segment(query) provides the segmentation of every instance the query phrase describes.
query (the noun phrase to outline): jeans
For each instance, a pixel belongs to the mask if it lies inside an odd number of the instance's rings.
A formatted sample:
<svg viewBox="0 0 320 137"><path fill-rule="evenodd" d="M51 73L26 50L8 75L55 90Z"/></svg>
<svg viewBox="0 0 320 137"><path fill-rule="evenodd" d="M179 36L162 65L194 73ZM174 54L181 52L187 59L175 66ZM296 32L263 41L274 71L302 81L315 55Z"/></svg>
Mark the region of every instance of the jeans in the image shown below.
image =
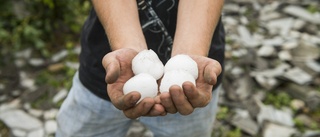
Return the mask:
<svg viewBox="0 0 320 137"><path fill-rule="evenodd" d="M122 111L115 108L111 102L102 99L96 96L85 88L80 81L77 72L73 79L73 85L67 97L64 101L57 116L58 128L56 133L56 137L125 137L128 130L133 120L126 118ZM216 112L217 110L217 104L220 85L213 93L213 99L205 108L196 108L192 114L185 116L180 115L179 113L173 114L167 114L166 116L150 117L140 117L139 121L145 125L153 133L154 137L210 137L212 130Z"/></svg>

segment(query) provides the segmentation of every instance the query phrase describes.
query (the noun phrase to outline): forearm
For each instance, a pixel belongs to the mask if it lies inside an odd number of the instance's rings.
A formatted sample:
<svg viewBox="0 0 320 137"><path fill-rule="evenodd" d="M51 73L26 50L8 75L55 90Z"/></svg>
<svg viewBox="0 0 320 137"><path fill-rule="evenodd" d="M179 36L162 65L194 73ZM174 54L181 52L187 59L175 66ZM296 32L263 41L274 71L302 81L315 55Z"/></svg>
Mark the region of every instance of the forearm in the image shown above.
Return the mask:
<svg viewBox="0 0 320 137"><path fill-rule="evenodd" d="M180 0L178 10L178 15L176 32L173 45L172 56L179 54L185 54L196 55L207 56L210 46L211 41L215 28L218 23L220 17L223 4L225 0Z"/></svg>
<svg viewBox="0 0 320 137"><path fill-rule="evenodd" d="M93 5L99 19L103 26L111 46L111 50L115 50L123 48L130 48L135 50L140 51L147 48L144 36L140 25L138 12L136 0L92 0Z"/></svg>

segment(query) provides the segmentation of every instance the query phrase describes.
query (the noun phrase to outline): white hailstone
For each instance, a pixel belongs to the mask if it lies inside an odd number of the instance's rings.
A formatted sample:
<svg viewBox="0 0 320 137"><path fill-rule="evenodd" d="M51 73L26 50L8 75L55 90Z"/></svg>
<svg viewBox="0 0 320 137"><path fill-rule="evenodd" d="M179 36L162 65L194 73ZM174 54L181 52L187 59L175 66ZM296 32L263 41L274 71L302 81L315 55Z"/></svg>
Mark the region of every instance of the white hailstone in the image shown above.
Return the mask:
<svg viewBox="0 0 320 137"><path fill-rule="evenodd" d="M147 97L151 97L152 98L156 96L158 92L158 85L155 78L150 75L146 73L141 73L137 75L128 80L124 85L123 89L123 93L126 94L131 93L129 92L135 91L139 92L141 94L141 98L140 99L137 103L141 101L143 99Z"/></svg>
<svg viewBox="0 0 320 137"><path fill-rule="evenodd" d="M157 55L154 51L150 49L151 50L144 50L140 52L133 58L132 63L132 69L134 74L137 75L141 73L147 73L154 77L157 80L161 78L164 72L164 66L160 59L159 59Z"/></svg>
<svg viewBox="0 0 320 137"><path fill-rule="evenodd" d="M160 87L160 91L161 93L166 92L168 92L170 87L174 85L177 85L181 87L184 82L189 81L195 85L195 81L194 77L190 74L183 70L173 70L165 73L161 81Z"/></svg>
<svg viewBox="0 0 320 137"><path fill-rule="evenodd" d="M169 60L168 61L165 66L164 71L166 74L168 71L175 70L182 70L187 71L187 73L191 74L194 78L195 79L199 78L198 77L198 68L197 64L190 56L181 54L173 57Z"/></svg>

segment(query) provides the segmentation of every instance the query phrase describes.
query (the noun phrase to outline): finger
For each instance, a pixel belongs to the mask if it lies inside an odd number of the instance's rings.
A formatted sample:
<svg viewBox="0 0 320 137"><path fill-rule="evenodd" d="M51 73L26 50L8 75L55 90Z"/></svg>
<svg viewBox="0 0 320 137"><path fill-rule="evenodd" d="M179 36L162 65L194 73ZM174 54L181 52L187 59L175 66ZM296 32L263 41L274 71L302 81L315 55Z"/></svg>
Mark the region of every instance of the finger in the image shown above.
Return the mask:
<svg viewBox="0 0 320 137"><path fill-rule="evenodd" d="M148 115L149 116L164 116L168 113L165 111L165 109L162 105L158 104L155 104L151 110L150 111Z"/></svg>
<svg viewBox="0 0 320 137"><path fill-rule="evenodd" d="M141 96L139 92L133 91L135 92L130 92L129 94L125 95L121 94L121 96L119 93L118 97L110 97L110 98L113 103L115 107L121 110L124 110L134 107L140 98Z"/></svg>
<svg viewBox="0 0 320 137"><path fill-rule="evenodd" d="M142 100L142 101L132 108L128 109L123 111L126 117L133 119L135 119L141 116L143 116L147 115L150 110L151 110L155 103L153 99L151 98L146 98Z"/></svg>
<svg viewBox="0 0 320 137"><path fill-rule="evenodd" d="M172 100L169 92L163 92L165 93L161 93L160 96L161 103L164 107L166 111L167 112L172 114L177 113L177 110Z"/></svg>
<svg viewBox="0 0 320 137"><path fill-rule="evenodd" d="M211 98L211 94L208 94L208 95L204 93L206 91L202 92L198 91L194 85L193 83L189 82L184 82L182 88L183 86L183 90L185 94L188 99L188 100L194 108L199 107L203 107L205 106L210 102Z"/></svg>
<svg viewBox="0 0 320 137"><path fill-rule="evenodd" d="M216 84L218 75L221 73L222 69L220 63L215 60L212 60L210 63L205 66L203 74L204 78L207 83L212 85Z"/></svg>
<svg viewBox="0 0 320 137"><path fill-rule="evenodd" d="M194 109L188 101L185 95L180 87L176 85L172 85L174 86L171 86L169 90L170 94L170 95L175 106L180 114L184 115L188 115L192 113Z"/></svg>
<svg viewBox="0 0 320 137"><path fill-rule="evenodd" d="M110 84L115 82L118 78L120 74L120 64L117 59L115 54L113 53L109 53L105 55L102 61L103 67L104 67L106 71L106 75L105 79L106 83Z"/></svg>

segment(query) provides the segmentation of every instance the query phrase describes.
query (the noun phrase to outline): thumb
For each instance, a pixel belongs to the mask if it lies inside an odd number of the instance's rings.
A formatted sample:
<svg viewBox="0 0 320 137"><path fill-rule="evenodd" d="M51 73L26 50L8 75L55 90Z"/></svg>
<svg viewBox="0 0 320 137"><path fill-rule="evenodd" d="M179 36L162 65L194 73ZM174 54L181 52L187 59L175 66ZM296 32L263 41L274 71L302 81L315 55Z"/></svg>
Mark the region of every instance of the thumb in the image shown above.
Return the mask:
<svg viewBox="0 0 320 137"><path fill-rule="evenodd" d="M214 60L212 61L205 66L203 76L204 74L204 80L209 84L214 85L216 84L218 75L220 75L220 74L222 70L220 63Z"/></svg>
<svg viewBox="0 0 320 137"><path fill-rule="evenodd" d="M110 84L115 82L118 78L120 74L120 65L117 58L116 59L116 55L112 53L109 53L105 55L102 61L103 67L105 68L106 74L106 75L105 79L106 83Z"/></svg>

